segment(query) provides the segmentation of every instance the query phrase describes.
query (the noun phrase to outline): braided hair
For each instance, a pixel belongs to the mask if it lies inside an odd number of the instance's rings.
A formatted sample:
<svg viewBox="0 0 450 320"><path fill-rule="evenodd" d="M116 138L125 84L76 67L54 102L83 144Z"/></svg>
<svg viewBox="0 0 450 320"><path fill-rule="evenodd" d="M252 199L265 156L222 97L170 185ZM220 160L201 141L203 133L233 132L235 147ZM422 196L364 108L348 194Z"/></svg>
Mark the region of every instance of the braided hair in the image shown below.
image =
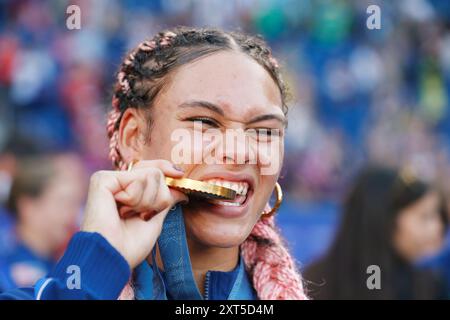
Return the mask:
<svg viewBox="0 0 450 320"><path fill-rule="evenodd" d="M122 158L118 146L119 127L122 115L127 108L141 108L147 110L151 108L158 94L164 86L167 80L167 76L179 67L202 57L221 51L236 51L246 54L264 67L278 86L282 99L282 110L287 115L286 94L286 88L280 73L278 63L272 56L271 51L263 39L257 36L251 36L238 32L225 32L221 30L210 28L200 28L178 27L173 29L160 32L150 40L146 40L129 52L120 67L113 90L112 109L108 116L107 131L110 142L110 157L115 168L121 170L125 169L126 164ZM250 235L241 246L241 250L245 265L259 298L264 300L307 299L303 289L302 279L298 272L293 259L284 245L281 237L275 226L273 217L267 218L262 217L255 225ZM124 289L120 298L129 299L134 297L132 286L128 284ZM151 125L151 116L147 121Z"/></svg>

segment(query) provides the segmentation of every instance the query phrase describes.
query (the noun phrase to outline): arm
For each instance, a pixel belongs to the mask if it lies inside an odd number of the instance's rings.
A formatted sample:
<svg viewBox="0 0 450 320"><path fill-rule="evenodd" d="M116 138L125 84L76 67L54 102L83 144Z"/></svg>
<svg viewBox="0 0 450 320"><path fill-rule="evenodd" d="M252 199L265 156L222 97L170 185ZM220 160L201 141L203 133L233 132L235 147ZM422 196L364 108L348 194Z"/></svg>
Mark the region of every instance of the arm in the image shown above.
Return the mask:
<svg viewBox="0 0 450 320"><path fill-rule="evenodd" d="M33 288L14 289L0 294L0 300L47 300L90 299L117 299L121 291L127 282L130 276L130 268L127 262L118 251L111 246L107 240L98 233L79 232L72 238L64 255L60 260L52 271L46 277L39 280Z"/></svg>
<svg viewBox="0 0 450 320"><path fill-rule="evenodd" d="M163 222L170 208L178 202L189 200L183 193L168 188L164 181L164 176L181 177L184 173L175 169L170 162L163 160L142 160L130 171L103 171L95 173L91 179L82 228L83 232L77 233L72 239L63 257L47 277L38 281L33 289L27 289L1 294L0 299L116 299L128 280L131 270L147 258L161 232Z"/></svg>

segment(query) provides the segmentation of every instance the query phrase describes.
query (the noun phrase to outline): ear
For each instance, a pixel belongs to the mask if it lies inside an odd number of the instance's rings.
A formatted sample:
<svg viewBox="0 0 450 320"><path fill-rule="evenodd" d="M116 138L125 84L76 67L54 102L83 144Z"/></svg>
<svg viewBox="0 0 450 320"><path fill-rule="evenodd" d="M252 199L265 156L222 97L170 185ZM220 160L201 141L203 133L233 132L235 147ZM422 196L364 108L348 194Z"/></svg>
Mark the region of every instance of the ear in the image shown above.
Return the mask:
<svg viewBox="0 0 450 320"><path fill-rule="evenodd" d="M122 117L119 128L119 136L118 140L120 153L123 159L127 164L133 160L139 160L142 154L145 141L146 124L146 120L142 112L135 108L127 108Z"/></svg>

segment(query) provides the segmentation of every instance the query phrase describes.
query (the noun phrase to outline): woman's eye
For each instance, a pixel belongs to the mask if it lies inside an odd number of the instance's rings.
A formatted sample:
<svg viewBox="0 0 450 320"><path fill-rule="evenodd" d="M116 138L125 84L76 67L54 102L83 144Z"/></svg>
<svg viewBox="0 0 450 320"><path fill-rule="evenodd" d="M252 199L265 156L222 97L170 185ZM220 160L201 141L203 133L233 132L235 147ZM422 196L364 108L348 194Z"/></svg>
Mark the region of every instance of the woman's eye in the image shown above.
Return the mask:
<svg viewBox="0 0 450 320"><path fill-rule="evenodd" d="M267 129L263 128L261 129L256 129L256 130L258 134L258 136L262 135L264 136L268 136L268 137L272 136L272 133L270 129Z"/></svg>
<svg viewBox="0 0 450 320"><path fill-rule="evenodd" d="M258 137L262 138L263 137L271 138L274 137L279 137L281 136L281 132L279 129L261 128L256 128L258 129L254 129Z"/></svg>
<svg viewBox="0 0 450 320"><path fill-rule="evenodd" d="M203 125L206 125L212 127L217 127L219 126L217 122L217 121L213 120L215 119L200 117L194 117L196 118L192 118L186 119L193 122L199 122Z"/></svg>

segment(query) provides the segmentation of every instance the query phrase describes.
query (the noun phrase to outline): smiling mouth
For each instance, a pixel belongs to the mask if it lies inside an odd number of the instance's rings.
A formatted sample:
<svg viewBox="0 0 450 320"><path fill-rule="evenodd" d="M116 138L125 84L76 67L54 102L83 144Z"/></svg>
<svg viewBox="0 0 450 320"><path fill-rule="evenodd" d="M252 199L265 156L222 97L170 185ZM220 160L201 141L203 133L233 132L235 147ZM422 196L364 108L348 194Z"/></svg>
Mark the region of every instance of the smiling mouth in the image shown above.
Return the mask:
<svg viewBox="0 0 450 320"><path fill-rule="evenodd" d="M235 199L231 200L207 199L209 203L217 205L233 207L238 207L243 205L246 201L248 197L250 189L249 183L242 181L236 182L238 181L231 181L220 179L214 178L216 179L208 179L203 181L205 182L234 190L237 194Z"/></svg>

